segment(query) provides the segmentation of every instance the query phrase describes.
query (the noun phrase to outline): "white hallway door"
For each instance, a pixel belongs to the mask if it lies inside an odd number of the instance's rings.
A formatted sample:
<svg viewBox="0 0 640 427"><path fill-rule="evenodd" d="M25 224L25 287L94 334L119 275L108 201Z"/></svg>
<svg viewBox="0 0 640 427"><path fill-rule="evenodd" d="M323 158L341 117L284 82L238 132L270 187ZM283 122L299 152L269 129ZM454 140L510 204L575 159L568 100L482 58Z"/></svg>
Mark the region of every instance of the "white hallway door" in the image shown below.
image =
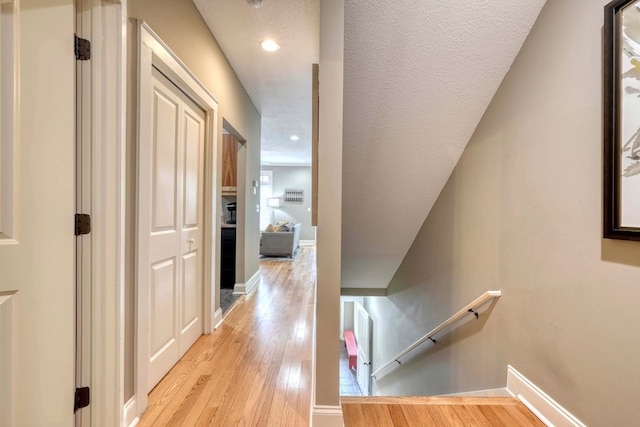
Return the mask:
<svg viewBox="0 0 640 427"><path fill-rule="evenodd" d="M154 67L153 71L152 112L152 140L143 143L151 144L144 157L140 159L141 179L150 179L149 194L141 194L140 208L141 224L148 225L148 239L140 244L139 251L148 251L146 258L149 264L138 267L146 269L150 296L149 307L149 353L148 390L152 389L194 343L203 332L203 165L205 125L205 114L199 107Z"/></svg>
<svg viewBox="0 0 640 427"><path fill-rule="evenodd" d="M354 333L357 344L357 381L364 397L369 395L371 348L371 319L364 307L359 303L355 303L355 316Z"/></svg>

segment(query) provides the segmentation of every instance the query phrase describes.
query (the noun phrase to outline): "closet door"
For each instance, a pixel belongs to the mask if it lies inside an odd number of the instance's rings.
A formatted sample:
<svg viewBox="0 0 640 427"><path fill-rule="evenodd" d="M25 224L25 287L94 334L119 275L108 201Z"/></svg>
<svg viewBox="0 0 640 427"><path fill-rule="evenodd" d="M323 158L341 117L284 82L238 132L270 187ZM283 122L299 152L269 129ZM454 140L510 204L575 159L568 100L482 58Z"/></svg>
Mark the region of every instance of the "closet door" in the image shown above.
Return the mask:
<svg viewBox="0 0 640 427"><path fill-rule="evenodd" d="M140 187L150 189L149 194L139 194L140 200L139 208L140 226L149 231L138 245L139 252L147 252L138 258L145 261L145 265L138 265L148 273L140 276L140 280L147 280L150 292L149 306L149 365L148 390L152 389L203 332L202 242L204 113L161 73L154 69L153 74L152 126L151 141L140 141L140 144L150 144L149 150L140 150L141 179L149 179L149 184Z"/></svg>

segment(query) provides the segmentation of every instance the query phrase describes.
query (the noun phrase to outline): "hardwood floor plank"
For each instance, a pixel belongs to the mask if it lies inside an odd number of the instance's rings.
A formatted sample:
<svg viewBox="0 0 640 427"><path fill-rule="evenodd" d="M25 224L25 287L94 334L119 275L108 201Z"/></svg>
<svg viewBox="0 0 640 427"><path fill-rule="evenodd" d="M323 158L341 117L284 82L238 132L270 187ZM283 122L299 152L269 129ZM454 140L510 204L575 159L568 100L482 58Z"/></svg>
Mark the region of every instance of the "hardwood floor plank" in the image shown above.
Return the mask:
<svg viewBox="0 0 640 427"><path fill-rule="evenodd" d="M479 409L478 405L463 405L462 407L470 416L478 427L491 427L489 420L485 417Z"/></svg>
<svg viewBox="0 0 640 427"><path fill-rule="evenodd" d="M364 415L362 409L362 405L355 403L351 403L347 404L342 404L343 418L345 427L366 427L365 422Z"/></svg>
<svg viewBox="0 0 640 427"><path fill-rule="evenodd" d="M544 423L531 412L524 404L521 404L516 406L505 407L506 410L513 419L517 421L518 425L540 427L544 427Z"/></svg>
<svg viewBox="0 0 640 427"><path fill-rule="evenodd" d="M194 426L195 427L206 427L210 426L216 412L216 408L204 407ZM188 425L185 421L184 427L188 427Z"/></svg>
<svg viewBox="0 0 640 427"><path fill-rule="evenodd" d="M172 415L167 424L169 426L180 426L184 420L189 420L189 415L197 399L202 392L205 384L210 380L210 374L201 376L175 412ZM196 413L191 416L197 420Z"/></svg>
<svg viewBox="0 0 640 427"><path fill-rule="evenodd" d="M389 412L386 405L371 405L365 410L363 410L365 425L369 426L384 427L394 427L393 421Z"/></svg>
<svg viewBox="0 0 640 427"><path fill-rule="evenodd" d="M394 427L405 427L409 425L401 406L402 405L396 405L390 404L386 406L389 412Z"/></svg>
<svg viewBox="0 0 640 427"><path fill-rule="evenodd" d="M398 405L401 409L407 421L408 426L418 426L433 427L437 427L435 420L431 416L428 412L418 410L420 407L416 405Z"/></svg>

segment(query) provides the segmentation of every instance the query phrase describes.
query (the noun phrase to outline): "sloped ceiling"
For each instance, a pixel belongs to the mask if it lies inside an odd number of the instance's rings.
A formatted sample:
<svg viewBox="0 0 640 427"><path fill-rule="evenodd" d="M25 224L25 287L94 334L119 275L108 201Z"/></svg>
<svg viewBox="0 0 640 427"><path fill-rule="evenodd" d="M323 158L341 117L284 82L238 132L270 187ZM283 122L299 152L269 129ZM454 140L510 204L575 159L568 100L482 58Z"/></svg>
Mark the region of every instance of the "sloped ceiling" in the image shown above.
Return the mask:
<svg viewBox="0 0 640 427"><path fill-rule="evenodd" d="M343 189L342 236L342 288L385 288L399 266L442 189L493 96L521 47L545 2L540 0L420 1L387 0L383 1L346 0L345 7Z"/></svg>

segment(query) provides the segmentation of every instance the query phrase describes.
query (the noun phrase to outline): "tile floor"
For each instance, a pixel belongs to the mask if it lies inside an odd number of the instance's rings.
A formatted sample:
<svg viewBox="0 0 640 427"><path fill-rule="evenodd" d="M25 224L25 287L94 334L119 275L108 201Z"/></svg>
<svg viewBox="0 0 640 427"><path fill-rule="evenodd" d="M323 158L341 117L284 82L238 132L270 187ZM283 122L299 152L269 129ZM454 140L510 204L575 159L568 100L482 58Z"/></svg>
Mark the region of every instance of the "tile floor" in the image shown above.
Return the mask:
<svg viewBox="0 0 640 427"><path fill-rule="evenodd" d="M348 355L343 341L340 341L340 396L363 396L357 382L356 370L349 369L348 362Z"/></svg>
<svg viewBox="0 0 640 427"><path fill-rule="evenodd" d="M240 294L234 294L232 289L220 289L220 307L223 313L227 311L228 308L239 298Z"/></svg>

